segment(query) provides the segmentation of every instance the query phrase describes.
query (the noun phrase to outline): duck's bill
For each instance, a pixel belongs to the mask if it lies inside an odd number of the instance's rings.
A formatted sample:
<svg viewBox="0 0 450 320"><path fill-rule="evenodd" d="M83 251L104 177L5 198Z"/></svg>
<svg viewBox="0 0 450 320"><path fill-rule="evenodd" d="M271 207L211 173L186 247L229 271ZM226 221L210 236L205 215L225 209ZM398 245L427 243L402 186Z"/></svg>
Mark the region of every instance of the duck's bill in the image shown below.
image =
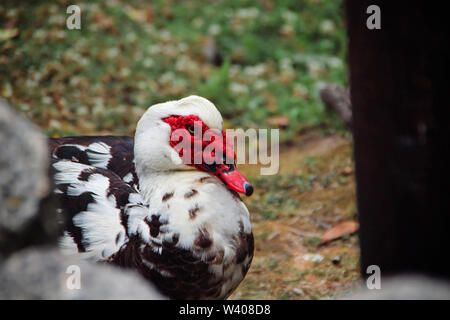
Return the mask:
<svg viewBox="0 0 450 320"><path fill-rule="evenodd" d="M253 187L243 175L237 169L235 164L225 164L221 165L215 165L216 169L214 173L227 187L239 193L246 194L244 195L248 196L252 195L253 191Z"/></svg>

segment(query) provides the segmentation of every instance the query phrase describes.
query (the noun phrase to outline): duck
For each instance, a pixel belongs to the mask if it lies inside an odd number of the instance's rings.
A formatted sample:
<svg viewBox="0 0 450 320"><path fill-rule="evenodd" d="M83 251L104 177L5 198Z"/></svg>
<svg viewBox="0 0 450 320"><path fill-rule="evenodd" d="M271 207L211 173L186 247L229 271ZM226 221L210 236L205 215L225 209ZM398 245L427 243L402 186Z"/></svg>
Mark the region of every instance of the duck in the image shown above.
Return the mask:
<svg viewBox="0 0 450 320"><path fill-rule="evenodd" d="M199 96L189 96L181 99L155 104L147 109L137 124L134 137L118 136L88 136L49 138L48 143L54 174L55 193L61 204L58 210L63 230L58 244L64 254L75 254L89 260L134 270L157 287L164 295L172 299L225 299L229 297L245 277L250 267L254 252L254 242L249 212L239 194L250 196L253 192L253 187L237 168L235 161L236 157L223 129L223 119L215 105L207 99ZM197 161L189 161L188 155L197 156ZM180 148L180 136L184 139L184 148ZM208 155L207 148L214 149Z"/></svg>

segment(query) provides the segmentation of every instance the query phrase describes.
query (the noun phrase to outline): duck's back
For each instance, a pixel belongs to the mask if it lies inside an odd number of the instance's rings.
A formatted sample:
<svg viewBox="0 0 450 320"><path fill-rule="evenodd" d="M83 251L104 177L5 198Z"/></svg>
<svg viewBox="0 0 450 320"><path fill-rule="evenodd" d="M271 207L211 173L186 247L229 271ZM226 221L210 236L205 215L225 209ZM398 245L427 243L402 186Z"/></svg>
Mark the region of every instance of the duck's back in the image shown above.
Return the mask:
<svg viewBox="0 0 450 320"><path fill-rule="evenodd" d="M145 203L138 191L138 183L134 168L133 157L133 138L108 136L100 137L81 136L56 139L52 138L48 140L48 144L53 167L55 171L54 180L56 187L55 192L59 197L61 205L60 211L62 220L64 224L64 234L60 241L60 247L69 253L79 253L83 256L98 261L105 260L112 254L118 251L127 240L127 227L123 220L127 206L133 204L146 207Z"/></svg>
<svg viewBox="0 0 450 320"><path fill-rule="evenodd" d="M76 137L54 138L48 138L49 151L52 157L52 161L66 160L91 166L96 168L109 170L117 175L125 182L136 188L138 185L138 180L135 172L134 157L134 138L126 136L78 136Z"/></svg>

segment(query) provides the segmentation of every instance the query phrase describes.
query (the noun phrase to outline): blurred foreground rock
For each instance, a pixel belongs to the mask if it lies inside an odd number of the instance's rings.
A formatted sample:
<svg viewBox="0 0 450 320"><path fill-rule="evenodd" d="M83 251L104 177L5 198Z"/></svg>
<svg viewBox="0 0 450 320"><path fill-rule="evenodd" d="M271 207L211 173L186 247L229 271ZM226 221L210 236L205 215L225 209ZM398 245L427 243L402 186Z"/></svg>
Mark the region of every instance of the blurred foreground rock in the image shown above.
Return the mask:
<svg viewBox="0 0 450 320"><path fill-rule="evenodd" d="M46 139L33 124L16 113L4 100L0 99L0 145L2 149L0 153L0 299L165 299L160 293L138 274L131 271L85 261L78 257L68 257L61 254L56 246L56 240L59 234L56 211L57 203L51 191L53 188ZM73 287L77 274L79 275L79 288Z"/></svg>
<svg viewBox="0 0 450 320"><path fill-rule="evenodd" d="M164 297L158 293L156 289L146 282L137 273L106 265L96 264L73 257L65 257L55 248L43 248L39 249L31 248L19 252L13 255L0 266L0 299L163 299ZM73 270L79 270L79 289L73 287L77 282L73 280L77 271Z"/></svg>
<svg viewBox="0 0 450 320"><path fill-rule="evenodd" d="M370 290L362 286L350 295L342 297L340 299L361 300L450 300L450 283L446 280L440 279L418 274L406 274L404 275L392 276L385 279L382 278L381 285L381 289L374 289Z"/></svg>
<svg viewBox="0 0 450 320"><path fill-rule="evenodd" d="M54 198L51 192L51 180L49 174L49 163L46 139L33 124L15 112L4 100L0 98L0 144L2 148L0 155L0 255L6 255L29 245L55 243L58 233Z"/></svg>
<svg viewBox="0 0 450 320"><path fill-rule="evenodd" d="M320 96L322 100L326 107L335 111L339 117L347 127L351 131L353 126L352 113L352 107L349 90L343 88L333 84L328 84L320 90Z"/></svg>

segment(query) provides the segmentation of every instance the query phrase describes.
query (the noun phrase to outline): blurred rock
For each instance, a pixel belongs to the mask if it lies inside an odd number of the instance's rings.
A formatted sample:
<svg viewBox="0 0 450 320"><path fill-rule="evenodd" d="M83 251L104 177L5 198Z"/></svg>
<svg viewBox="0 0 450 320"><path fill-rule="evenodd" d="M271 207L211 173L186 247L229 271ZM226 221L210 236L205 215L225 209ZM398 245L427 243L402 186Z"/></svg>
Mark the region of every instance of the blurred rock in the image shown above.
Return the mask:
<svg viewBox="0 0 450 320"><path fill-rule="evenodd" d="M342 297L340 299L361 300L450 300L450 283L448 280L440 279L418 274L405 274L381 279L381 289L374 289L370 290L362 286L350 295Z"/></svg>
<svg viewBox="0 0 450 320"><path fill-rule="evenodd" d="M353 120L352 111L352 106L349 91L336 85L332 84L326 84L320 91L320 96L322 100L326 107L333 109L348 128L348 129L352 130L352 124Z"/></svg>
<svg viewBox="0 0 450 320"><path fill-rule="evenodd" d="M51 183L49 177L49 160L46 139L33 124L16 113L4 100L0 98L0 144L2 148L0 155L0 254L6 255L32 244L55 243L57 235L56 208L51 191Z"/></svg>
<svg viewBox="0 0 450 320"><path fill-rule="evenodd" d="M202 39L203 44L203 48L202 53L206 61L217 66L221 66L223 62L223 58L222 55L218 52L215 39L212 37L204 37L206 38Z"/></svg>
<svg viewBox="0 0 450 320"><path fill-rule="evenodd" d="M136 273L107 265L96 264L73 257L64 256L55 248L48 248L44 247L39 249L31 248L18 252L9 257L0 267L0 299L104 299L165 299L158 291ZM70 289L70 284L75 284L72 280L76 273L72 271L78 268L80 277L80 289Z"/></svg>

